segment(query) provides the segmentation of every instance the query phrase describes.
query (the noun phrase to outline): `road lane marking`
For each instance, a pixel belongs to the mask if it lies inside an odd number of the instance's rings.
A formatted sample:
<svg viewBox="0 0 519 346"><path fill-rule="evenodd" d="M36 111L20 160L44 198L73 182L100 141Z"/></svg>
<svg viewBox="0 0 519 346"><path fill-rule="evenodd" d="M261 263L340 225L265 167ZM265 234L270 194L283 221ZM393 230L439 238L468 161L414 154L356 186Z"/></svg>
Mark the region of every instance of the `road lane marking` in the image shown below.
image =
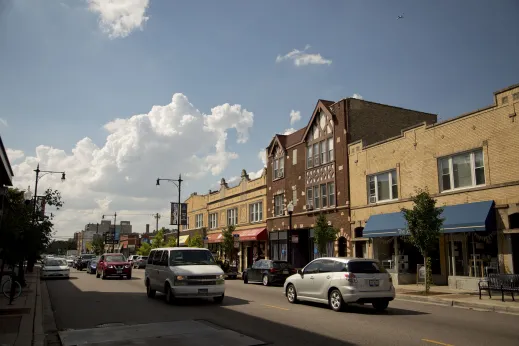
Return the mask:
<svg viewBox="0 0 519 346"><path fill-rule="evenodd" d="M268 307L282 310L287 311L289 311L289 309L276 306L272 305L262 304L264 306Z"/></svg>
<svg viewBox="0 0 519 346"><path fill-rule="evenodd" d="M433 340L427 339L421 339L422 341L435 344L437 345L446 346L454 346L454 345L441 342Z"/></svg>

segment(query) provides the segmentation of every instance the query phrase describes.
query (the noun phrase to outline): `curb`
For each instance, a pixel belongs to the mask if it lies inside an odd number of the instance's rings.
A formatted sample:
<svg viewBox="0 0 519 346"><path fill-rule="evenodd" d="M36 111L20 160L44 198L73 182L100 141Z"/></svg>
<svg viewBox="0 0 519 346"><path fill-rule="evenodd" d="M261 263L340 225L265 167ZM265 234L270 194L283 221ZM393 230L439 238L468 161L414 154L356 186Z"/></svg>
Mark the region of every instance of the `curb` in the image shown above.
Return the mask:
<svg viewBox="0 0 519 346"><path fill-rule="evenodd" d="M409 301L418 302L431 303L444 306L448 306L462 308L466 308L483 310L488 311L504 313L519 314L519 307L509 306L498 306L482 303L468 302L460 300L456 300L440 298L430 297L425 297L406 295L398 295L394 300Z"/></svg>
<svg viewBox="0 0 519 346"><path fill-rule="evenodd" d="M29 293L27 299L26 306L30 306L31 311L30 314L23 315L19 326L18 335L14 344L14 346L21 346L32 345L34 332L34 325L36 314L38 309L37 302L40 289L39 280L39 268L33 268L37 271L36 278L36 282L34 282L34 295Z"/></svg>
<svg viewBox="0 0 519 346"><path fill-rule="evenodd" d="M40 278L40 268L35 267L37 274L36 278L37 282L36 287L37 287L36 292L35 310L33 324L33 333L32 346L45 346L45 336L43 330L43 315L42 292L42 284Z"/></svg>
<svg viewBox="0 0 519 346"><path fill-rule="evenodd" d="M47 283L43 282L41 286L42 288L42 310L43 316L42 325L44 333L45 341L45 346L62 346L59 335L51 302L50 294L48 290Z"/></svg>

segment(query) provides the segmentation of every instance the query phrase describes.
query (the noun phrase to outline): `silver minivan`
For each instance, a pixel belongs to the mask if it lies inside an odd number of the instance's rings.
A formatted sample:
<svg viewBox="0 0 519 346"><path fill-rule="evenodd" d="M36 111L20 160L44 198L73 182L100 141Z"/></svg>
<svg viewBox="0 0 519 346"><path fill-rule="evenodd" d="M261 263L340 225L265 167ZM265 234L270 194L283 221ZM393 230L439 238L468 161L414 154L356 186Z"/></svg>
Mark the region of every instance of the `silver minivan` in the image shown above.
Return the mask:
<svg viewBox="0 0 519 346"><path fill-rule="evenodd" d="M168 303L173 303L176 299L187 298L212 298L217 304L223 301L225 293L225 280L223 270L217 265L211 252L207 249L201 248L178 247L152 249L148 257L144 279L148 297L153 298L158 291L166 295L166 299Z"/></svg>

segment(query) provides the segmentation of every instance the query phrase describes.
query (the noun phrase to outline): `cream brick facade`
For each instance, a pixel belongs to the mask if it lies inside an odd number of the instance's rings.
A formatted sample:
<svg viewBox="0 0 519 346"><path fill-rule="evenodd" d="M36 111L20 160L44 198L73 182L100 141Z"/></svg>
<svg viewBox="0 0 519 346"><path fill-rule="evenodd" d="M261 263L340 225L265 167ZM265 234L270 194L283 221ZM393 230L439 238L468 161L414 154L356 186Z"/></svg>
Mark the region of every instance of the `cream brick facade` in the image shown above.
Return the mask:
<svg viewBox="0 0 519 346"><path fill-rule="evenodd" d="M266 168L260 177L251 180L245 170L242 170L241 179L238 185L230 187L222 177L219 191L211 191L207 194L201 195L194 193L184 202L188 204L188 213L189 225L185 231L196 229L196 215L203 214L203 226L207 231L207 236L221 233L223 229L227 227L227 210L237 208L238 212L238 222L235 226L237 232L251 229L262 228L266 229L266 208L267 204L266 181ZM261 202L262 206L262 220L255 222L251 222L250 218L249 205ZM247 251L247 247L258 246L247 243L242 243L240 257L240 266L241 268L248 262ZM209 216L213 214L217 214L217 227L211 228ZM268 258L268 242L264 241L260 244L264 256Z"/></svg>
<svg viewBox="0 0 519 346"><path fill-rule="evenodd" d="M403 130L400 136L381 142L366 146L360 141L350 144L348 149L349 157L349 172L350 188L351 228L364 227L370 215L397 212L403 207L411 207L410 198L418 188L428 188L429 192L437 199L439 205L450 205L489 200L495 200L497 214L498 230L507 232L510 227L508 216L519 211L519 120L519 84L494 93L494 105L443 122L430 125L424 124ZM438 163L438 159L450 155L469 151L482 148L484 161L485 182L483 186L462 189L441 193ZM397 170L399 199L391 202L368 204L368 176L391 170ZM500 260L504 265L505 271L511 271L512 263L510 240L503 236L500 242ZM519 257L519 248L515 251ZM519 267L514 271L519 274Z"/></svg>

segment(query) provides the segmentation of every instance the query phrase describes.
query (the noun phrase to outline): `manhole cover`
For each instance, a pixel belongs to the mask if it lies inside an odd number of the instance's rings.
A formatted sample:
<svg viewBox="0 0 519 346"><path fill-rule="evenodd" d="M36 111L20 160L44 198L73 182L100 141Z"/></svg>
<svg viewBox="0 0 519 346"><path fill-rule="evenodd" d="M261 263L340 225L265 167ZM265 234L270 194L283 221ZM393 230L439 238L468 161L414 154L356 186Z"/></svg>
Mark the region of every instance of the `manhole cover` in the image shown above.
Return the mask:
<svg viewBox="0 0 519 346"><path fill-rule="evenodd" d="M125 324L123 323L104 323L106 324L102 324L96 325L96 328L114 327L125 326Z"/></svg>

